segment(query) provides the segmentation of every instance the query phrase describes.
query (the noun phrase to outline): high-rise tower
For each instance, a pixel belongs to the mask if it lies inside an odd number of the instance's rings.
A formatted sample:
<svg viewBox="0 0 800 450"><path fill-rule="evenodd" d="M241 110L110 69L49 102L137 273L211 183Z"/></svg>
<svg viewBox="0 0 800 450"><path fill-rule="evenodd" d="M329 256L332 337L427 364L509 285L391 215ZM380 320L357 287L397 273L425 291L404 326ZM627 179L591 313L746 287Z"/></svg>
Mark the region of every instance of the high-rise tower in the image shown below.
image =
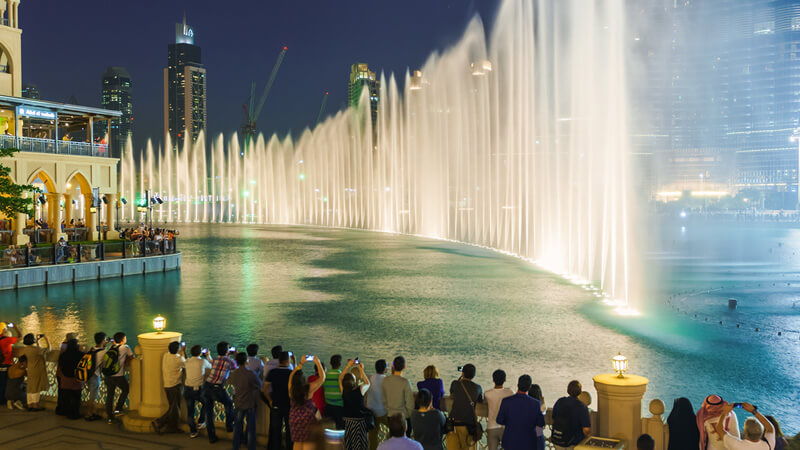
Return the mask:
<svg viewBox="0 0 800 450"><path fill-rule="evenodd" d="M168 46L168 67L164 69L164 121L165 135L170 137L173 148L183 147L187 134L192 143L196 141L200 133L206 131L207 122L206 109L206 70L201 61L201 49L194 44L194 29L187 25L184 14L183 22L176 24L175 43Z"/></svg>
<svg viewBox="0 0 800 450"><path fill-rule="evenodd" d="M112 120L109 127L112 157L119 157L128 137L132 137L133 125L132 92L132 84L130 75L124 67L108 67L102 77L102 104L105 109L120 111L123 115L118 119Z"/></svg>
<svg viewBox="0 0 800 450"><path fill-rule="evenodd" d="M377 116L379 99L380 81L376 79L375 73L370 71L367 63L354 63L351 67L348 89L349 106L357 107L363 90L366 87L369 93L370 109L372 119L373 129L377 121Z"/></svg>

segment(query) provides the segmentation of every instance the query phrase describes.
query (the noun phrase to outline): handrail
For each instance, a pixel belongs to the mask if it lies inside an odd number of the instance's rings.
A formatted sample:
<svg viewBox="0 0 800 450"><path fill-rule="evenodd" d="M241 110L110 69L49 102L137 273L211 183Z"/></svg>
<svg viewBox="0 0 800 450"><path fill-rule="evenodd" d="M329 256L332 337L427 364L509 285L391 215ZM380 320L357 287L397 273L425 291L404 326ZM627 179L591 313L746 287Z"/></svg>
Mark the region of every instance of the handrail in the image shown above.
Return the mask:
<svg viewBox="0 0 800 450"><path fill-rule="evenodd" d="M25 267L44 266L121 259L177 254L177 238L158 240L142 240L132 241L126 240L104 241L62 246L56 244L27 248L28 247L9 249L10 245L0 247L0 271Z"/></svg>
<svg viewBox="0 0 800 450"><path fill-rule="evenodd" d="M21 151L30 152L62 154L84 156L106 157L110 156L107 144L97 144L85 142L61 141L50 139L8 135L0 135L0 148L16 148Z"/></svg>

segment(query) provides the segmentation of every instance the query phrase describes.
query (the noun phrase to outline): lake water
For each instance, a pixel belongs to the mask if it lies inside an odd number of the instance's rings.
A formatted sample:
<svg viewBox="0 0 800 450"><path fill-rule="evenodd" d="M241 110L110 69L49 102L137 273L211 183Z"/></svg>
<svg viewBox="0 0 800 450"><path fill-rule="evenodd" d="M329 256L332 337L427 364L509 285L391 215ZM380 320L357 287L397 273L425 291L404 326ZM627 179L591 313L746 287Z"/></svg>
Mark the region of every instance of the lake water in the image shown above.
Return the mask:
<svg viewBox="0 0 800 450"><path fill-rule="evenodd" d="M471 246L407 236L349 230L251 225L182 225L178 246L183 253L182 271L0 293L0 320L18 322L24 331L43 332L60 339L67 331L78 331L85 341L96 331L126 331L133 342L137 333L152 331L152 319L159 313L166 317L168 330L183 332L188 345L214 346L222 338L239 347L257 341L265 354L276 343L299 354L359 356L371 371L373 360L403 354L408 360L408 378L420 381L424 366L435 363L446 382L457 377L456 367L472 361L478 368L478 382L489 389L493 369L504 368L512 385L520 374L528 373L542 386L548 406L565 393L567 381L578 378L595 397L591 376L611 370L611 357L621 352L630 359L630 371L651 379L645 399L662 398L669 409L675 396L688 396L696 407L708 393L719 393L730 401L750 401L780 418L786 431L800 432L800 418L794 411L800 399L800 333L800 310L792 304L800 299L800 229L754 225L727 225L722 233L716 224L686 222L664 227L647 255L650 277L658 274L642 317L616 317L590 293L518 259ZM738 312L727 311L727 297L739 299Z"/></svg>

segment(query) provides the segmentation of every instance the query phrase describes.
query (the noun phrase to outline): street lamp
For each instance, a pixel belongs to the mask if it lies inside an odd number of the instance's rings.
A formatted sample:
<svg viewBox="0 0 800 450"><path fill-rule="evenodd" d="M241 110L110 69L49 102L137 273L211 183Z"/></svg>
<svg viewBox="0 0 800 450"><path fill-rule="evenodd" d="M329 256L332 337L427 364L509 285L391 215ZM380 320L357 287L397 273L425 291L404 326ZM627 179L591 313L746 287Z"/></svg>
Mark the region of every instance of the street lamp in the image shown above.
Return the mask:
<svg viewBox="0 0 800 450"><path fill-rule="evenodd" d="M153 319L153 326L156 331L160 334L164 329L166 324L166 320L163 316L159 315Z"/></svg>
<svg viewBox="0 0 800 450"><path fill-rule="evenodd" d="M618 353L618 355L612 358L612 364L614 369L617 373L619 378L624 378L624 374L628 369L628 361L626 357Z"/></svg>

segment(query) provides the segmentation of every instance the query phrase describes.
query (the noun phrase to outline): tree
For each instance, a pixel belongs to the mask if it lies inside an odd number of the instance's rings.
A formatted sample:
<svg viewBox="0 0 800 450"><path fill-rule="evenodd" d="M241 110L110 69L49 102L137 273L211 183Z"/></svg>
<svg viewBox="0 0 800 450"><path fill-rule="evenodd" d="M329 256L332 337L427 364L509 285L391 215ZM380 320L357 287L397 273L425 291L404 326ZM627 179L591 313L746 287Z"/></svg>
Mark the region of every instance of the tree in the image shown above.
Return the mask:
<svg viewBox="0 0 800 450"><path fill-rule="evenodd" d="M29 215L33 215L33 204L32 197L24 199L23 194L27 192L36 193L40 190L32 185L22 185L13 183L10 177L11 169L0 163L0 212L9 218L15 218L16 213L21 213ZM0 158L8 157L12 157L14 153L21 150L14 148L0 148Z"/></svg>

